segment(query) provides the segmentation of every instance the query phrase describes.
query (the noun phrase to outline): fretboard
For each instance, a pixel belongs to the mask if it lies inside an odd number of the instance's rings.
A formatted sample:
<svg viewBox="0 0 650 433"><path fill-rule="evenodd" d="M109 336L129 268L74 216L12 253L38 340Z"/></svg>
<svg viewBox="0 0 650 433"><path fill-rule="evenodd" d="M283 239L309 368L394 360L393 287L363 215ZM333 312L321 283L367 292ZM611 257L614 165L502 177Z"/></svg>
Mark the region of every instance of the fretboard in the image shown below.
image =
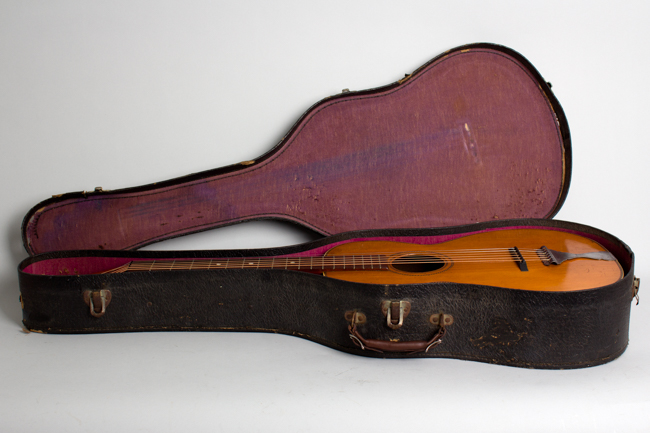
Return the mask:
<svg viewBox="0 0 650 433"><path fill-rule="evenodd" d="M271 257L249 258L223 258L209 259L175 260L134 261L111 271L116 272L181 270L205 270L228 269L280 269L309 271L360 270L383 270L388 268L388 258L383 255L344 255L339 256L303 257Z"/></svg>

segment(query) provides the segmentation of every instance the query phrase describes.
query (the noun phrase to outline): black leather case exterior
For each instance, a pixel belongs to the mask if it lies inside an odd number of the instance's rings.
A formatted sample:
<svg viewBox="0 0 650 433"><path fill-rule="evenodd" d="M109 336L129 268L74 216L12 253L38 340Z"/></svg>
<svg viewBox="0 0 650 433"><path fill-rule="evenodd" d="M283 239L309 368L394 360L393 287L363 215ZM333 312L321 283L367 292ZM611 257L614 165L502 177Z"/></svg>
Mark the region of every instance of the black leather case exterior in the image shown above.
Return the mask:
<svg viewBox="0 0 650 433"><path fill-rule="evenodd" d="M19 265L19 274L25 327L31 331L50 333L79 333L176 330L273 332L299 336L345 352L376 357L435 357L463 359L530 368L579 368L605 363L621 355L627 346L630 306L633 295L633 255L629 247L613 236L593 228L568 222L527 219L484 223L450 228L415 230L379 230L345 233L299 246L262 250L161 252L87 251L55 252L28 258ZM555 227L595 236L614 253L625 271L625 277L614 284L594 289L570 292L537 292L467 284L438 283L417 285L376 285L353 283L301 272L278 270L233 270L185 271L73 276L47 276L24 273L23 269L36 261L59 257L95 256L164 258L235 257L289 254L346 239L385 236L432 236L519 225ZM345 312L358 311L366 315L368 321L357 328L366 338L404 341L429 339L438 328L428 321L432 313L450 313L454 319L442 342L425 353L379 353L359 348L351 339ZM380 307L385 300L409 300L412 310L399 330L389 329ZM92 317L81 293L90 290L110 289L113 297L104 317Z"/></svg>

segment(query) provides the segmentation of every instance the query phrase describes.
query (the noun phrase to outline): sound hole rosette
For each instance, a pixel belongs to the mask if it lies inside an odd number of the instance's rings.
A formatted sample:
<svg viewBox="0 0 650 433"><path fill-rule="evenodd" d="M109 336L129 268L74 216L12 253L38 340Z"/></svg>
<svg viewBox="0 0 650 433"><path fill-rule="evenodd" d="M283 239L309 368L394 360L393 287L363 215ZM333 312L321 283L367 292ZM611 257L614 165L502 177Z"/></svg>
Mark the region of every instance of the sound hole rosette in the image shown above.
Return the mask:
<svg viewBox="0 0 650 433"><path fill-rule="evenodd" d="M404 275L432 275L444 272L453 266L452 260L445 255L429 251L410 251L389 256L389 269L396 273Z"/></svg>

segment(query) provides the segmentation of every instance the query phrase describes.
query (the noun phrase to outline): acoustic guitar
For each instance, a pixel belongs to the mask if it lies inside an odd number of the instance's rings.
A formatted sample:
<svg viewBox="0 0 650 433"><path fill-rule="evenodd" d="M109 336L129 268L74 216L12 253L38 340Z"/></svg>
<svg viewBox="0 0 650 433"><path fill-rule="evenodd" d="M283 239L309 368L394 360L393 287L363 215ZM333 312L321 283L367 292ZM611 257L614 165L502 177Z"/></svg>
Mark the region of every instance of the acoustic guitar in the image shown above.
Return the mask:
<svg viewBox="0 0 650 433"><path fill-rule="evenodd" d="M186 270L246 269L280 269L319 273L331 278L362 283L387 284L409 284L441 282L467 283L526 290L551 291L566 291L590 289L614 283L623 277L623 270L614 256L597 242L573 233L539 229L509 229L474 234L431 245L385 241L355 241L334 246L322 256L298 256L264 257L134 261L102 273L143 272Z"/></svg>

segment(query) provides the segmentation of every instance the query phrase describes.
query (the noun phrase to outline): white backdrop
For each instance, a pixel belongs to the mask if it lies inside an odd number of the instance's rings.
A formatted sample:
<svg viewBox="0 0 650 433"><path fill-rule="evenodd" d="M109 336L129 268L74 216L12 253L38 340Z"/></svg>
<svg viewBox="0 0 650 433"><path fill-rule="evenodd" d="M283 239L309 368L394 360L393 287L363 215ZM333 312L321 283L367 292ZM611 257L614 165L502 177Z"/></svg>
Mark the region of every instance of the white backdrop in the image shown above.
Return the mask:
<svg viewBox="0 0 650 433"><path fill-rule="evenodd" d="M650 3L636 0L614 7L614 2L426 1L229 2L169 1L0 1L0 142L2 146L0 199L0 431L106 432L227 431L399 431L416 430L506 432L619 432L650 431L648 308L643 283L650 282L648 253L648 131ZM22 333L16 266L26 255L20 240L20 221L31 206L53 194L101 187L112 189L149 183L258 157L276 144L291 125L311 104L344 88L358 90L392 83L447 49L470 42L492 42L509 46L526 56L550 82L568 117L572 135L574 168L568 199L556 218L596 226L625 240L637 254L637 275L642 278L640 305L632 308L630 344L622 358L600 367L570 371L537 371L453 360L379 360L347 355L296 337L266 334L216 333L152 333L74 336ZM315 236L282 223L256 222L220 229L154 245L148 248L191 249L278 246L307 241Z"/></svg>

